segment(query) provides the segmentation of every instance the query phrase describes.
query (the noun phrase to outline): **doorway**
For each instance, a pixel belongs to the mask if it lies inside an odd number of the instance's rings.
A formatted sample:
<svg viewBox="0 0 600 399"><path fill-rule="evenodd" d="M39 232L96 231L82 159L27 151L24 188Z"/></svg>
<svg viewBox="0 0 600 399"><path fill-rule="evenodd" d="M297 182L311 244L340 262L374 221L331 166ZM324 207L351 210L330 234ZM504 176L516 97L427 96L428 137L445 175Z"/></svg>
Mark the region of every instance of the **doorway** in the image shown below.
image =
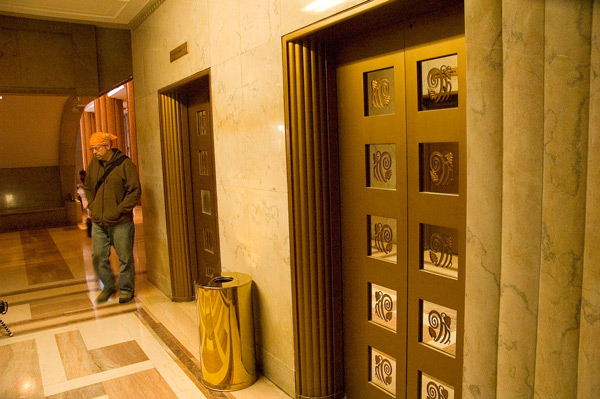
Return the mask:
<svg viewBox="0 0 600 399"><path fill-rule="evenodd" d="M214 141L211 123L210 88L210 75L207 70L159 91L161 118L161 142L163 154L163 173L170 262L172 295L173 301L189 301L194 299L194 283L199 276L213 276L221 272L220 259L215 170L214 161Z"/></svg>
<svg viewBox="0 0 600 399"><path fill-rule="evenodd" d="M186 103L187 129L189 148L191 187L194 222L197 276L205 276L214 277L216 273L220 272L220 254L218 234L218 225L216 199L216 181L214 163L214 140L211 121L209 89L207 85L202 85L192 90L188 90Z"/></svg>
<svg viewBox="0 0 600 399"><path fill-rule="evenodd" d="M465 147L464 98L464 39L461 29L462 15L436 15L362 35L336 48L336 77L339 144L343 314L345 392L348 398L461 398L462 364L462 326L464 303L464 265L459 262L463 259L465 240L465 171L459 167L464 164Z"/></svg>

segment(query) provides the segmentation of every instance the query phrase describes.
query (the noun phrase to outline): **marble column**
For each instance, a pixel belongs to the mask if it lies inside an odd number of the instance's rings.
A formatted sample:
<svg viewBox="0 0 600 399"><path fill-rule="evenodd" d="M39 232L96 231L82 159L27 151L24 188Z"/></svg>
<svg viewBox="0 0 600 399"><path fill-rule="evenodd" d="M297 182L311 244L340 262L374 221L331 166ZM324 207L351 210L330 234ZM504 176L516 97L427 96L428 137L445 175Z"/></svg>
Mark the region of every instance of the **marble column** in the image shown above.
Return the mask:
<svg viewBox="0 0 600 399"><path fill-rule="evenodd" d="M463 398L494 398L496 389L496 355L500 269L502 170L502 83L501 0L465 0L465 32L467 63L467 179L468 183L467 202L466 285L463 384Z"/></svg>
<svg viewBox="0 0 600 399"><path fill-rule="evenodd" d="M535 398L576 398L580 308L582 282L585 217L588 125L589 107L591 8L592 0L546 1L545 14L544 119L544 152L542 257L540 279L535 381Z"/></svg>
<svg viewBox="0 0 600 399"><path fill-rule="evenodd" d="M497 399L531 398L533 394L539 283L542 204L542 192L544 129L544 0L504 0L502 4L503 26L502 34L504 79L503 84L503 188L502 211L502 262L498 346L498 364Z"/></svg>
<svg viewBox="0 0 600 399"><path fill-rule="evenodd" d="M600 204L600 186L598 182L600 178L600 2L594 1L592 37L591 44L590 103L588 153L588 162L585 234L585 245L583 261L584 265L581 308L578 369L578 383L577 398L591 398L597 396L600 391L600 378L598 378L598 365L600 365L600 350L598 350L598 332L600 328L600 268L597 263L600 258L600 215L597 204Z"/></svg>

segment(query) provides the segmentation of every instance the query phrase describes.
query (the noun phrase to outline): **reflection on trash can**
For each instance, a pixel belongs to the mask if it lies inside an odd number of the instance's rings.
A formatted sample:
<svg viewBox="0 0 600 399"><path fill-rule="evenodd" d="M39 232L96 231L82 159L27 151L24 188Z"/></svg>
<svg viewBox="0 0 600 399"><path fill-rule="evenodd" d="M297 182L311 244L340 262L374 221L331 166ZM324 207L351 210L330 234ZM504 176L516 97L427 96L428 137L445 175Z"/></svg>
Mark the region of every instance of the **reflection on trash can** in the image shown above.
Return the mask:
<svg viewBox="0 0 600 399"><path fill-rule="evenodd" d="M208 388L225 391L242 389L253 384L256 378L254 331L251 290L252 280L248 274L229 272L213 278L208 277L200 278L196 283L196 294L200 339L200 354L202 382Z"/></svg>

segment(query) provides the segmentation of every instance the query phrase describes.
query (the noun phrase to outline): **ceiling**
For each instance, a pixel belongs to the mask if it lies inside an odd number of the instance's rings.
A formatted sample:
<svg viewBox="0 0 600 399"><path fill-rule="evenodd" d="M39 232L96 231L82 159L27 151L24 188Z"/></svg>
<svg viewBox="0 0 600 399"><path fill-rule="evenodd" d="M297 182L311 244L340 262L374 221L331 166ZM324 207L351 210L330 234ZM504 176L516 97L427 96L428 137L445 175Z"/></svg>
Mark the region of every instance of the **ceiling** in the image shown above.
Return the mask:
<svg viewBox="0 0 600 399"><path fill-rule="evenodd" d="M122 28L129 27L136 18L157 3L162 2L157 0L0 0L0 14L22 17L69 22L89 24L106 27Z"/></svg>

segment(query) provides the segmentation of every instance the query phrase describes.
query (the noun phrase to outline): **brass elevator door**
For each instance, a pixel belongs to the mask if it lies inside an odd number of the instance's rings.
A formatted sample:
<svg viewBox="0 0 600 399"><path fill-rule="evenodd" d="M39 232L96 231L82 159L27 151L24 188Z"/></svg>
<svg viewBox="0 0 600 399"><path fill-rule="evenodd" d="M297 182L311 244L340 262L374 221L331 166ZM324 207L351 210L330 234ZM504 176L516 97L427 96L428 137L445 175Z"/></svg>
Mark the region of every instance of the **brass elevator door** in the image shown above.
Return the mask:
<svg viewBox="0 0 600 399"><path fill-rule="evenodd" d="M206 93L201 91L194 93L190 93L188 99L187 116L189 139L192 192L192 200L193 204L197 262L197 276L210 275L220 272L220 258L216 194L216 180L214 162L214 150L213 137L210 120L210 104Z"/></svg>
<svg viewBox="0 0 600 399"><path fill-rule="evenodd" d="M406 126L404 84L404 39L402 31L393 30L368 37L344 47L337 55L337 82L342 240L342 259L345 378L346 395L350 399L404 397L405 387L407 280L407 259Z"/></svg>
<svg viewBox="0 0 600 399"><path fill-rule="evenodd" d="M461 9L360 35L336 47L337 104L339 141L344 355L344 382L347 399L409 398L414 399L448 398L459 399L462 394L462 376L464 305L464 257L466 237L466 161L464 17Z"/></svg>

